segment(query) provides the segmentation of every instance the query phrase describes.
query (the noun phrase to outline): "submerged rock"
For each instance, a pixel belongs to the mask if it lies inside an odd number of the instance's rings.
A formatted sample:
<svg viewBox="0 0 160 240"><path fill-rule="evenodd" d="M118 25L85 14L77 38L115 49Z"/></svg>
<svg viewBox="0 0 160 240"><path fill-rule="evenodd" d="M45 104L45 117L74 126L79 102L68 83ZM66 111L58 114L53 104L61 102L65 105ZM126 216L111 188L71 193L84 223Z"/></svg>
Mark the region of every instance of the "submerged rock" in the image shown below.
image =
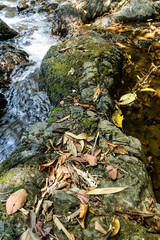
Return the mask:
<svg viewBox="0 0 160 240"><path fill-rule="evenodd" d="M17 34L18 36L18 33L7 25L1 18L0 21L0 41L7 40L16 36Z"/></svg>
<svg viewBox="0 0 160 240"><path fill-rule="evenodd" d="M5 87L10 83L10 75L13 71L14 70L16 71L23 67L25 67L28 63L29 65L29 58L28 54L24 51L19 49L17 49L12 45L2 43L1 45L0 43L0 88Z"/></svg>

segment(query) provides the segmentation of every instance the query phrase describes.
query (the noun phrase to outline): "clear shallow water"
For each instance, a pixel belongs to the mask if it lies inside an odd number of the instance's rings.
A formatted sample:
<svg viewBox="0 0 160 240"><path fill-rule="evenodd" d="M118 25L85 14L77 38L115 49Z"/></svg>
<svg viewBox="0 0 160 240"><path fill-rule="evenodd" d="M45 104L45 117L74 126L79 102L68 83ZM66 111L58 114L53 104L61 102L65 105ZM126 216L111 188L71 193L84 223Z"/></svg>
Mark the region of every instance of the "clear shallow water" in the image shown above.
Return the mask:
<svg viewBox="0 0 160 240"><path fill-rule="evenodd" d="M38 82L38 74L41 61L43 57L51 45L57 44L59 40L55 37L49 38L50 34L51 27L51 23L49 20L49 16L45 14L29 14L26 16L22 13L17 14L16 12L13 17L13 11L9 16L8 11L11 7L15 12L16 5L16 1L8 0L0 1L0 3L8 6L0 12L0 18L13 28L18 32L19 32L19 36L10 42L19 49L26 51L29 55L29 59L32 65L28 66L24 69L17 72L13 72L11 77L12 81L10 85L8 90L4 93L6 98L8 102L6 109L6 113L0 121L0 162L4 160L16 147L21 136L22 132L28 124L31 124L37 121L41 121L47 118L50 112L51 106L49 99L45 92L39 91Z"/></svg>

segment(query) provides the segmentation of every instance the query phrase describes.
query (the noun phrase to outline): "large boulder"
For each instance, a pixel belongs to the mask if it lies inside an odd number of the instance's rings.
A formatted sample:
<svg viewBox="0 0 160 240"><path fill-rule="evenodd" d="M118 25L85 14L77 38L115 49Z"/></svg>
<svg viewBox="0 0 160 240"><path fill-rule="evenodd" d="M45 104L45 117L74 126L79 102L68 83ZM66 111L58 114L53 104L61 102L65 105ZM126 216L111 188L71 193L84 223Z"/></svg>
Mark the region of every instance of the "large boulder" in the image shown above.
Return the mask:
<svg viewBox="0 0 160 240"><path fill-rule="evenodd" d="M94 26L103 27L103 28L107 27L112 24L116 22L124 23L129 22L140 22L145 21L148 19L154 18L160 14L160 1L140 0L132 0L125 6L120 10L119 11L112 14L108 15L96 20L94 24Z"/></svg>
<svg viewBox="0 0 160 240"><path fill-rule="evenodd" d="M17 34L18 36L18 33L7 25L1 18L0 21L0 41L7 40L16 36Z"/></svg>
<svg viewBox="0 0 160 240"><path fill-rule="evenodd" d="M43 59L41 66L41 73L40 77L41 85L45 86L48 92L50 98L54 105L55 106L59 105L61 100L68 95L74 95L75 92L81 96L81 100L84 102L86 101L94 104L93 101L93 96L95 91L98 84L100 84L103 89L102 93L98 100L96 101L97 109L107 112L112 108L112 101L110 95L113 91L114 87L118 82L119 77L121 69L122 61L121 55L120 51L112 45L106 42L98 33L94 32L89 32L84 35L69 41L64 44L60 44L57 46L52 46L47 53Z"/></svg>

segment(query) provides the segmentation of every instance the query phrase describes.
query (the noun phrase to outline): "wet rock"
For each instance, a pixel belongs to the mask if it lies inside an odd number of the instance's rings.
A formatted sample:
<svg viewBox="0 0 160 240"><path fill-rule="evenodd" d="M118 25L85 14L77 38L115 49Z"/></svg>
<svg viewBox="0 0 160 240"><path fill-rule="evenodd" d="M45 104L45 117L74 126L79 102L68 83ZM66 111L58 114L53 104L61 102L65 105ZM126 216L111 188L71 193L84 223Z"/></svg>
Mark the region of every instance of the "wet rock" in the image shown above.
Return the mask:
<svg viewBox="0 0 160 240"><path fill-rule="evenodd" d="M140 0L142 1L136 0L132 0L129 4L123 7L122 8L121 10L113 14L111 14L95 21L94 26L97 26L105 28L113 23L118 22L124 23L125 22L140 22L145 21L148 19L155 18L153 17L159 16L160 10L160 1Z"/></svg>
<svg viewBox="0 0 160 240"><path fill-rule="evenodd" d="M13 45L5 44L1 44L0 47L1 47L0 50L0 87L6 87L10 82L10 74L14 71L16 71L23 67L25 67L29 62L28 55L25 51L18 49L16 49Z"/></svg>
<svg viewBox="0 0 160 240"><path fill-rule="evenodd" d="M75 28L79 27L82 23L87 23L99 16L103 15L103 13L107 12L110 8L110 1L96 0L88 0L90 1L84 0L76 0L74 1L66 1L58 6L53 16L55 22L55 18L56 20L55 24L54 22L53 24L53 28L54 34L59 34L64 37L68 34L72 34Z"/></svg>
<svg viewBox="0 0 160 240"><path fill-rule="evenodd" d="M40 12L44 12L44 11L49 13L53 13L55 10L59 5L62 1L60 0L50 0L46 1L42 1L41 4L41 5L38 6L38 10L36 11Z"/></svg>
<svg viewBox="0 0 160 240"><path fill-rule="evenodd" d="M0 4L0 10L4 9L5 7L6 9L6 5Z"/></svg>
<svg viewBox="0 0 160 240"><path fill-rule="evenodd" d="M0 118L3 116L5 111L4 110L5 106L7 105L7 101L2 93L0 93Z"/></svg>
<svg viewBox="0 0 160 240"><path fill-rule="evenodd" d="M7 25L1 18L0 20L0 41L6 40L11 38L15 37L18 33Z"/></svg>
<svg viewBox="0 0 160 240"><path fill-rule="evenodd" d="M18 10L23 10L29 7L30 5L30 0L18 0L17 5Z"/></svg>
<svg viewBox="0 0 160 240"><path fill-rule="evenodd" d="M63 97L65 97L70 94L77 96L79 93L83 102L87 101L91 103L96 104L98 110L105 111L106 114L112 106L112 101L109 95L112 93L114 86L118 80L118 73L120 73L121 65L122 61L120 52L112 45L106 42L98 33L93 32L89 32L84 35L71 40L66 43L51 47L44 58L41 65L41 83L45 86L52 101L55 107L59 104ZM95 103L93 103L93 99L94 93L98 84L100 84L103 90L101 95ZM74 69L73 73L70 71Z"/></svg>

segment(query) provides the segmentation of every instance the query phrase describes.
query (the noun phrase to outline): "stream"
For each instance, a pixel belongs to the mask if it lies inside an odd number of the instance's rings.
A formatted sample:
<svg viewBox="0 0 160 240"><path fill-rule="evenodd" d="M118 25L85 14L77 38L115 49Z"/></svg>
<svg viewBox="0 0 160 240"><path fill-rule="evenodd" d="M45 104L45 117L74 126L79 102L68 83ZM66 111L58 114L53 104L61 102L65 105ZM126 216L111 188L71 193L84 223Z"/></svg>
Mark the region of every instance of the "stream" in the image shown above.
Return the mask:
<svg viewBox="0 0 160 240"><path fill-rule="evenodd" d="M6 5L7 7L0 11L0 18L4 21L15 30L19 33L19 36L6 42L10 43L18 49L23 50L28 53L30 65L22 69L15 72L13 70L11 77L11 83L7 89L8 90L1 89L0 91L4 94L7 101L6 113L2 118L0 122L0 162L4 160L15 149L21 136L22 132L28 124L31 124L35 122L44 120L48 117L51 109L51 105L48 97L46 93L39 90L38 83L38 74L41 61L43 57L51 45L57 44L59 40L58 37L49 38L51 29L51 25L50 16L45 13L34 13L25 15L23 12L18 12L16 7L18 2L15 0L1 0L0 4Z"/></svg>

